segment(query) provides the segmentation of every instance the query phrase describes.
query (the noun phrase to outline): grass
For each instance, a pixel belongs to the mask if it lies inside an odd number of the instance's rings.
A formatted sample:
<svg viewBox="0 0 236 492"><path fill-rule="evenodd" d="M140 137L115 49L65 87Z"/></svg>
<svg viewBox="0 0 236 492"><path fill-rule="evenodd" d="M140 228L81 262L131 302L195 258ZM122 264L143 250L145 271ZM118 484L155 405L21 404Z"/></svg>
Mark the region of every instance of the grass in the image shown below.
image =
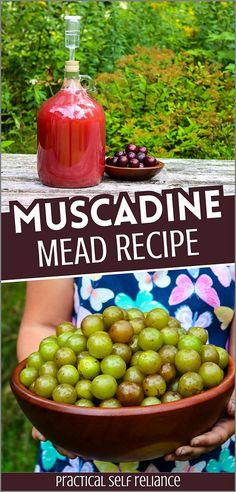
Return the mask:
<svg viewBox="0 0 236 492"><path fill-rule="evenodd" d="M33 472L37 453L38 445L31 437L31 425L19 407L11 391L9 383L11 372L17 363L16 352L16 344L18 331L24 306L25 292L25 282L15 283L3 284L2 289L2 429L2 472Z"/></svg>

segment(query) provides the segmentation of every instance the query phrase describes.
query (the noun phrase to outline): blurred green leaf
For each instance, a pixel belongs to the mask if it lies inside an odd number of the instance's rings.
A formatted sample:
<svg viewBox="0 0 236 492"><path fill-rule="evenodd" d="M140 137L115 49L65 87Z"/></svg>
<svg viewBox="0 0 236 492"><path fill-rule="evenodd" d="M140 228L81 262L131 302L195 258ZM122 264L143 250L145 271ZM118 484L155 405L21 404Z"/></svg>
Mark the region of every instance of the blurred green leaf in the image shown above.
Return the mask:
<svg viewBox="0 0 236 492"><path fill-rule="evenodd" d="M3 151L14 143L14 140L4 140L6 141L2 141L1 144L2 151Z"/></svg>

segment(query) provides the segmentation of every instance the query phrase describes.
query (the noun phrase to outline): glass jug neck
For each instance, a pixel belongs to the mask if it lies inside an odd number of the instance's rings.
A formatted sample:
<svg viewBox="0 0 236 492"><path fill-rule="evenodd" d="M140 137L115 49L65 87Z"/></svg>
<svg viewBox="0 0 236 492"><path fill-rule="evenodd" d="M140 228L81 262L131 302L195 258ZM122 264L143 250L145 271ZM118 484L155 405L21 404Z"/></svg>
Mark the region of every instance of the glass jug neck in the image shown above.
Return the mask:
<svg viewBox="0 0 236 492"><path fill-rule="evenodd" d="M75 72L73 72L65 70L64 73L64 79L71 80L69 79L75 80L79 80L80 76L80 74L79 70Z"/></svg>
<svg viewBox="0 0 236 492"><path fill-rule="evenodd" d="M76 91L84 89L83 88L80 82L79 73L76 75L75 73L71 74L72 73L65 72L64 80L63 83L62 87L63 89L67 89L72 91Z"/></svg>
<svg viewBox="0 0 236 492"><path fill-rule="evenodd" d="M79 61L67 61L65 64L64 78L63 87L72 90L81 90L82 88L80 81L79 65Z"/></svg>

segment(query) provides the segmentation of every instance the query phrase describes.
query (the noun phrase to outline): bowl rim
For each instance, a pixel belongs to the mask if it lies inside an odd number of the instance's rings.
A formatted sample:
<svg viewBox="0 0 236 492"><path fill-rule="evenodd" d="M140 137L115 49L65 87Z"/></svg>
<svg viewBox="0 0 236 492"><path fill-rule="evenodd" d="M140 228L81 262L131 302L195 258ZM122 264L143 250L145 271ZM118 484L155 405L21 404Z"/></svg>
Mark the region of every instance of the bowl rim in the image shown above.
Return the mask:
<svg viewBox="0 0 236 492"><path fill-rule="evenodd" d="M161 414L183 409L190 406L195 406L208 400L212 397L214 398L223 394L234 387L234 379L235 375L233 358L229 355L229 360L228 371L220 385L209 389L200 394L196 395L176 401L148 406L137 406L110 408L92 407L79 407L74 405L63 403L58 403L53 401L36 395L22 385L19 379L20 372L25 367L27 359L25 359L19 363L13 371L10 382L11 388L14 394L24 400L27 400L31 405L36 406L61 413L66 413L69 415L76 415L96 417L101 416L107 417L110 416L119 417L123 416L130 417L134 416Z"/></svg>
<svg viewBox="0 0 236 492"><path fill-rule="evenodd" d="M157 165L148 167L150 166L140 168L122 167L110 165L105 163L105 170L106 172L106 168L113 170L127 170L130 172L140 172L145 170L146 171L150 170L150 171L154 170L161 169L165 166L165 163L157 159Z"/></svg>

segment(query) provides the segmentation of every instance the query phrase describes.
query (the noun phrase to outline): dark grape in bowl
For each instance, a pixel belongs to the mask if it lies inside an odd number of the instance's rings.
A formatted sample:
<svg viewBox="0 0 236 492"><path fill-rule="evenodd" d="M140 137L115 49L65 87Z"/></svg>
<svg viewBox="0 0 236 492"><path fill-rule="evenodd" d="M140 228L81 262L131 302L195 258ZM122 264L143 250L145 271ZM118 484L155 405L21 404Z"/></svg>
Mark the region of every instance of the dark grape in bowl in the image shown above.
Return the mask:
<svg viewBox="0 0 236 492"><path fill-rule="evenodd" d="M164 168L164 163L160 161L155 157L149 154L146 146L138 146L132 143L126 145L125 150L117 150L114 155L112 155L106 158L105 167L105 171L111 178L120 180L141 181L150 179L160 172Z"/></svg>

